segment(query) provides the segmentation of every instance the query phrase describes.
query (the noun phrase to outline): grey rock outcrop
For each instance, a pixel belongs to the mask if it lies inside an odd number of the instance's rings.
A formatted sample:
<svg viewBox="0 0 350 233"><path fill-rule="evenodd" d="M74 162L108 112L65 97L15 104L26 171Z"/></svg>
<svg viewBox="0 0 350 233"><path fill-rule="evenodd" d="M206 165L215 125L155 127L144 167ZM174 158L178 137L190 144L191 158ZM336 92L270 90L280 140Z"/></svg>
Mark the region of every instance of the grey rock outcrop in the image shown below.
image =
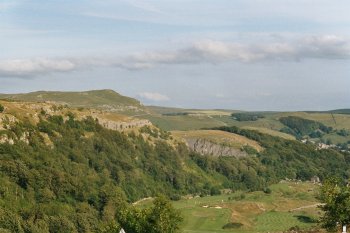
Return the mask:
<svg viewBox="0 0 350 233"><path fill-rule="evenodd" d="M247 152L228 146L217 144L208 140L195 138L187 138L186 141L189 148L194 151L203 155L224 156L232 156L237 158L247 156Z"/></svg>
<svg viewBox="0 0 350 233"><path fill-rule="evenodd" d="M104 127L108 129L121 131L129 129L139 128L145 126L149 126L153 124L150 121L141 119L138 120L134 119L127 122L121 121L113 121L101 118L97 118L100 124Z"/></svg>

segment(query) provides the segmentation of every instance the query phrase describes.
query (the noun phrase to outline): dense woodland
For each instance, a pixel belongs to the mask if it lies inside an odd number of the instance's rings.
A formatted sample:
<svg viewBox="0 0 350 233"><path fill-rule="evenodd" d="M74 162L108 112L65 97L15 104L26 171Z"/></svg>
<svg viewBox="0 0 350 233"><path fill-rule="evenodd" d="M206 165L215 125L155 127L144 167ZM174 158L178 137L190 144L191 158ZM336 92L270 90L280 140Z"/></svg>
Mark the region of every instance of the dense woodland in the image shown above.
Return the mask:
<svg viewBox="0 0 350 233"><path fill-rule="evenodd" d="M255 131L247 130L234 127L219 127L218 129L242 135L259 142L265 149L260 153L256 157L258 167L263 167L266 171L263 173L259 173L259 177L263 177L268 181L273 181L279 180L285 177L292 179L308 180L313 176L317 176L323 179L329 176L338 176L346 179L350 177L350 170L349 166L350 162L350 154L346 152L342 153L336 150L331 149L323 150L317 150L313 144L304 144L295 140L288 140L278 137L272 136Z"/></svg>
<svg viewBox="0 0 350 233"><path fill-rule="evenodd" d="M289 116L287 117L282 117L278 120L286 126L286 127L281 130L283 132L291 134L297 137L297 138L301 138L304 136L309 136L313 138L320 137L325 133L329 133L334 129L331 127L325 126L325 125L319 122L294 116Z"/></svg>
<svg viewBox="0 0 350 233"><path fill-rule="evenodd" d="M260 119L265 117L261 114L259 113L233 113L232 112L231 117L238 121L258 121L256 120Z"/></svg>
<svg viewBox="0 0 350 233"><path fill-rule="evenodd" d="M6 134L16 142L12 145L8 143L0 143L0 232L115 232L122 226L132 232L145 232L141 229L154 229L147 232L175 232L181 219L164 198L156 199L154 206L144 210L139 210L128 204L144 197L163 195L175 200L186 194L205 195L220 194L220 189L227 188L234 190L262 190L270 184L285 178L307 180L316 175L322 179L329 175L337 175L346 178L350 178L350 155L332 150L316 150L314 146L288 140L234 127L222 127L218 129L242 135L259 142L265 149L260 153L255 152L244 158L203 156L189 151L185 145L181 143L174 145L161 138L151 142L144 136L145 132L128 134L103 128L92 117L79 121L71 113L66 116L49 116L42 113L40 122L35 126L28 121L13 124L0 134ZM158 214L163 214L165 223L152 219ZM27 134L29 141L17 140ZM48 135L52 144L48 143L44 135ZM174 219L174 223L165 219Z"/></svg>

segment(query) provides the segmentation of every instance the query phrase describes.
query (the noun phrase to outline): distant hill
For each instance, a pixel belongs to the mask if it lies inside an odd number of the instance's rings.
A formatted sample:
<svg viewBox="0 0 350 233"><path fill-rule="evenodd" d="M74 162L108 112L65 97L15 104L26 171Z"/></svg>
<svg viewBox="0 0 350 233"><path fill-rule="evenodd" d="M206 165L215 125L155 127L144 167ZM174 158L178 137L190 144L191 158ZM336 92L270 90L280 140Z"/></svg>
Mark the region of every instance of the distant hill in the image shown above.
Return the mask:
<svg viewBox="0 0 350 233"><path fill-rule="evenodd" d="M127 114L131 114L137 112L143 112L146 110L139 101L135 99L129 97L123 96L116 92L112 90L90 90L92 91L74 92L43 91L31 92L32 93L11 94L0 94L0 99L7 99L19 101L42 102L53 102L58 103L72 107L94 108L114 112L122 112Z"/></svg>
<svg viewBox="0 0 350 233"><path fill-rule="evenodd" d="M337 110L333 110L329 111L332 113L343 114L350 114L350 109L338 109Z"/></svg>
<svg viewBox="0 0 350 233"><path fill-rule="evenodd" d="M306 111L304 112L311 113L326 113L341 114L350 114L350 109L333 109L335 110L321 111Z"/></svg>

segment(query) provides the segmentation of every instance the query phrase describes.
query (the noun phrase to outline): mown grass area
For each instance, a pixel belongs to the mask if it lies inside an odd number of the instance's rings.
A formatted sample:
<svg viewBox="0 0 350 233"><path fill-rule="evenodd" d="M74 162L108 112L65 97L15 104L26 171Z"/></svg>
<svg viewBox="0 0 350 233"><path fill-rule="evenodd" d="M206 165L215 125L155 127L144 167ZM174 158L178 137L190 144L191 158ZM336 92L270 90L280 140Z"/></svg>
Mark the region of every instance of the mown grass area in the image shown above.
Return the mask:
<svg viewBox="0 0 350 233"><path fill-rule="evenodd" d="M282 232L296 227L300 229L309 229L317 227L317 221L321 212L317 207L319 203L316 197L319 187L318 185L307 182L294 182L290 181L272 185L269 188L273 191L269 194L260 191L247 193L241 191L237 191L233 193L215 196L197 197L184 199L172 202L173 206L181 211L184 221L182 226L185 233L222 233L226 232L239 233L245 233ZM151 198L137 204L143 206L148 206L152 202ZM222 229L229 225L233 228Z"/></svg>
<svg viewBox="0 0 350 233"><path fill-rule="evenodd" d="M221 232L253 233L268 232L278 232L287 230L293 227L298 227L301 229L307 229L317 226L316 220L320 213L316 206L318 202L315 197L319 186L311 183L303 183L287 182L270 186L272 193L268 194L261 192L256 192L246 193L238 191L231 194L225 194L217 196L200 197L172 202L174 206L181 211L184 218L183 228L184 232L192 233ZM222 229L227 223L231 223L231 229Z"/></svg>
<svg viewBox="0 0 350 233"><path fill-rule="evenodd" d="M302 213L293 214L286 212L282 212L270 211L259 215L256 219L256 231L259 232L269 232L284 231L293 227L297 226L301 228L301 229L310 227L310 225L314 222L313 218L306 216Z"/></svg>

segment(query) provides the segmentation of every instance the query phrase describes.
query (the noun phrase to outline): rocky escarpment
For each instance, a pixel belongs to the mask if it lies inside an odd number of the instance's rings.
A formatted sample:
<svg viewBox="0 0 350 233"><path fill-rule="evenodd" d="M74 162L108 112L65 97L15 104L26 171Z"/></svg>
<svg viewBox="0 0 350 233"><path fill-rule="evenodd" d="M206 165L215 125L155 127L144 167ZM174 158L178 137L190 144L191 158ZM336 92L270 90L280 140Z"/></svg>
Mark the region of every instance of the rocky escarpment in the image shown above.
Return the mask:
<svg viewBox="0 0 350 233"><path fill-rule="evenodd" d="M106 128L114 130L123 131L129 129L142 128L140 127L147 126L151 126L152 124L150 121L141 119L133 119L126 121L128 122L120 121L113 121L98 117L96 117L101 125Z"/></svg>
<svg viewBox="0 0 350 233"><path fill-rule="evenodd" d="M243 157L249 155L245 151L228 146L217 144L205 139L191 138L187 138L186 141L189 148L194 151L203 155L224 156L231 156L239 158L239 157Z"/></svg>
<svg viewBox="0 0 350 233"><path fill-rule="evenodd" d="M16 125L26 122L36 125L41 121L46 120L52 116L62 116L63 120L65 121L69 119L69 114L78 120L82 120L91 117L99 122L100 125L108 129L120 131L134 131L138 132L139 129L146 126L150 127L154 125L149 120L141 119L124 115L93 109L77 109L51 103L46 103L20 102L0 100L0 105L2 106L2 110L0 113L0 144L8 143L14 145L17 141L21 141L27 144L29 143L29 132L9 132L12 131L16 131ZM45 133L41 132L40 134L46 145L52 147L53 145L49 136Z"/></svg>

